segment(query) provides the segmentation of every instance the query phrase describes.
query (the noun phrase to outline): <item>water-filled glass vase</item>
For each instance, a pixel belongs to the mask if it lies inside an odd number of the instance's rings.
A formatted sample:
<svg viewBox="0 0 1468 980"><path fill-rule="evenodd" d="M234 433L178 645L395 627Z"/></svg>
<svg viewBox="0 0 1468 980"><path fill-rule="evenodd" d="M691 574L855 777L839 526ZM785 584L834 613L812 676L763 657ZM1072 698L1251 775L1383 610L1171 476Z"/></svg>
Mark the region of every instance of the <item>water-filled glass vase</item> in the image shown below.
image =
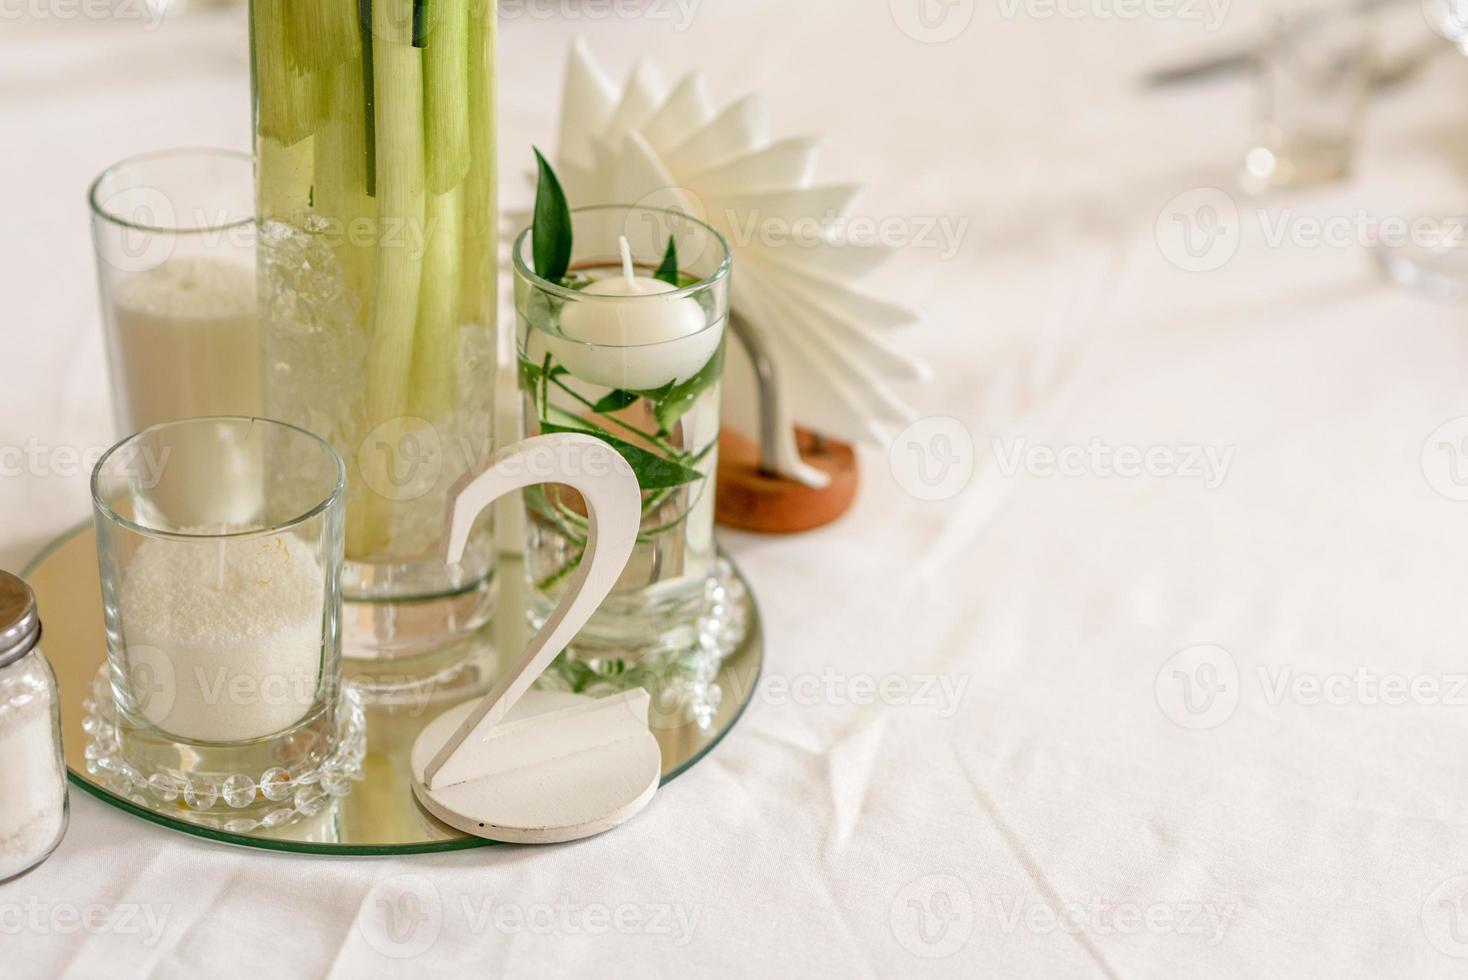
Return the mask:
<svg viewBox="0 0 1468 980"><path fill-rule="evenodd" d="M730 251L718 231L678 211L604 205L571 211L573 246L568 274L552 282L534 272L532 231L526 229L513 247L518 375L528 433L581 432L609 443L631 464L642 491L642 513L635 548L615 587L567 650L572 658L661 670L699 648L700 635L716 629L709 616L718 557L713 536L721 389L729 308ZM537 626L550 615L587 548L589 526L583 500L567 487L548 484L526 490L526 561L531 619ZM622 280L645 285L612 289ZM676 269L659 270L671 258Z"/></svg>
<svg viewBox="0 0 1468 980"><path fill-rule="evenodd" d="M437 557L447 489L491 451L496 291L495 0L251 0L251 27L265 412L321 435L343 456L348 474L344 634L347 661L377 660L417 676L454 669L465 639L487 620L492 604L493 559L489 527L481 526L462 564L448 567Z"/></svg>

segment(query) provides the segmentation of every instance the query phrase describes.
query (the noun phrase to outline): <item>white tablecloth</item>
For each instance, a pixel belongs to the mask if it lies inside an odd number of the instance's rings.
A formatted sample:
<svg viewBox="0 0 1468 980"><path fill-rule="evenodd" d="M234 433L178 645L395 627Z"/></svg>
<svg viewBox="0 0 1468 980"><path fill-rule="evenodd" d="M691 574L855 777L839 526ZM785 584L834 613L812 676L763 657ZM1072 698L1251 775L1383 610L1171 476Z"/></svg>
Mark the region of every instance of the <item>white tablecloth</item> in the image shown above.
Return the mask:
<svg viewBox="0 0 1468 980"><path fill-rule="evenodd" d="M700 66L723 98L767 88L777 134L825 133L823 176L866 183L860 215L969 222L956 250L910 247L877 276L878 287L927 309L928 321L899 340L937 365L936 381L910 392L924 415L960 420L918 447L957 465L957 495L926 502L913 444L898 446L900 480L882 448L864 450L862 497L840 524L797 538L723 537L759 592L769 632L765 682L735 733L627 827L578 845L371 859L316 858L231 849L147 825L74 791L70 834L47 865L0 891L0 974L23 977L386 976L403 974L751 976L1462 976L1467 953L1468 771L1464 638L1468 636L1468 505L1452 500L1462 430L1428 436L1468 411L1468 316L1383 284L1355 230L1333 244L1312 240L1310 221L1336 226L1468 204L1462 91L1468 66L1448 57L1373 104L1351 181L1255 201L1229 189L1248 131L1250 88L1242 81L1151 95L1135 83L1150 63L1249 36L1257 11L1229 9L1218 32L1179 17L1103 17L1126 6L1017 4L957 2L949 16L974 20L951 42L927 44L902 30L885 0L705 0L659 18L594 18L606 5L542 4L505 25L502 44L507 199L524 203L517 153L551 141L564 46L579 31L619 73L646 49L674 71ZM249 146L244 24L237 12L189 14L162 24L66 17L62 0L0 2L0 254L6 318L0 412L0 565L15 569L89 509L76 452L108 443L111 427L83 190L104 165L140 150L179 144ZM1205 272L1183 270L1168 201L1209 185L1229 190L1237 254Z"/></svg>

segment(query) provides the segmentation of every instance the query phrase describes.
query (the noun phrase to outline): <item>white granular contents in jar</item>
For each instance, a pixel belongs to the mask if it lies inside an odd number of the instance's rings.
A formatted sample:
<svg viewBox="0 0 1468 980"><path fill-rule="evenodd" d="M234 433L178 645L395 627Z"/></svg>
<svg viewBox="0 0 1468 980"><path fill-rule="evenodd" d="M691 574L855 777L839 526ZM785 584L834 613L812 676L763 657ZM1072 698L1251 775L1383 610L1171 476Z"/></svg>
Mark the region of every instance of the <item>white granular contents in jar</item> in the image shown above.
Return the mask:
<svg viewBox="0 0 1468 980"><path fill-rule="evenodd" d="M303 720L314 703L323 660L324 572L308 545L292 533L194 541L149 539L140 546L124 572L120 604L125 635L129 680L137 709L151 725L176 738L204 742L244 741L276 734Z"/></svg>
<svg viewBox="0 0 1468 980"><path fill-rule="evenodd" d="M52 699L44 678L25 672L7 681L0 678L0 881L20 873L40 861L59 837L64 823L65 780L53 736Z"/></svg>
<svg viewBox="0 0 1468 980"><path fill-rule="evenodd" d="M256 282L253 268L246 263L223 260L182 257L170 260L137 276L120 280L116 287L116 296L120 304L131 310L162 317L211 319L253 314L256 303Z"/></svg>
<svg viewBox="0 0 1468 980"><path fill-rule="evenodd" d="M213 415L258 415L262 401L255 271L251 264L216 258L175 257L152 269L119 279L112 292L116 339L113 364L123 427L132 432L160 422Z"/></svg>

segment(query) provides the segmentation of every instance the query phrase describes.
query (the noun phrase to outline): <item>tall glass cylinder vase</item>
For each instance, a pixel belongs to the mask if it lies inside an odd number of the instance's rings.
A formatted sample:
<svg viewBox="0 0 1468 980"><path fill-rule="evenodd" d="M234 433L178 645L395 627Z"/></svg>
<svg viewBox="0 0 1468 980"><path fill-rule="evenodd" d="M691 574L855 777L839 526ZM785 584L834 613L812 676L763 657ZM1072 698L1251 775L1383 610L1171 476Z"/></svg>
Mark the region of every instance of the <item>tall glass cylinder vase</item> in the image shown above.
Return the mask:
<svg viewBox="0 0 1468 980"><path fill-rule="evenodd" d="M463 642L491 612L493 560L489 527L481 526L462 565L448 567L437 557L447 489L491 450L496 285L495 0L251 0L257 194L266 413L321 434L345 458L348 474L344 650L349 662L409 678L452 672L468 648Z"/></svg>

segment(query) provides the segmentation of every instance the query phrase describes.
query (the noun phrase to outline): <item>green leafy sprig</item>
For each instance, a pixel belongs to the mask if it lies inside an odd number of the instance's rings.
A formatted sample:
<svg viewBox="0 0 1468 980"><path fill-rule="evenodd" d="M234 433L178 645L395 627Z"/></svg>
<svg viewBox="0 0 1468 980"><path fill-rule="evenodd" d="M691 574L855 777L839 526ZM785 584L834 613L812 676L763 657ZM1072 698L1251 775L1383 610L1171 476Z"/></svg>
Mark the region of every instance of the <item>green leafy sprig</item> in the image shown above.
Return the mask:
<svg viewBox="0 0 1468 980"><path fill-rule="evenodd" d="M534 149L539 173L532 228L533 263L536 274L558 285L566 275L572 254L573 236L570 209L562 187L553 170L539 150Z"/></svg>
<svg viewBox="0 0 1468 980"><path fill-rule="evenodd" d="M676 288L679 286L679 268L675 237L670 235L665 253L661 263L655 274L654 278L664 282Z"/></svg>
<svg viewBox="0 0 1468 980"><path fill-rule="evenodd" d="M703 368L687 380L671 382L655 390L613 390L593 399L575 389L575 376L548 353L541 364L522 356L518 359L521 387L530 397L540 431L590 434L608 444L629 463L644 494L643 518L646 523L680 489L707 479L698 467L717 442L713 439L698 452L677 447L670 440L679 421L721 376L725 351L722 342ZM532 256L535 273L545 280L570 289L584 289L592 280L569 269L574 245L570 207L561 184L547 160L537 149L535 155L539 175L532 224ZM566 505L559 496L537 487L526 491L528 507L553 525L577 551L563 566L536 584L546 589L564 579L582 560L588 527L585 517ZM680 289L698 281L680 273L676 240L671 235L654 278ZM656 527L644 527L638 539L645 542L685 521L705 488L690 492L686 506ZM555 332L563 300L544 295L527 310L532 319L545 317L544 327ZM646 402L657 431L641 428L623 415L640 401ZM553 392L582 407L575 413L551 403Z"/></svg>

